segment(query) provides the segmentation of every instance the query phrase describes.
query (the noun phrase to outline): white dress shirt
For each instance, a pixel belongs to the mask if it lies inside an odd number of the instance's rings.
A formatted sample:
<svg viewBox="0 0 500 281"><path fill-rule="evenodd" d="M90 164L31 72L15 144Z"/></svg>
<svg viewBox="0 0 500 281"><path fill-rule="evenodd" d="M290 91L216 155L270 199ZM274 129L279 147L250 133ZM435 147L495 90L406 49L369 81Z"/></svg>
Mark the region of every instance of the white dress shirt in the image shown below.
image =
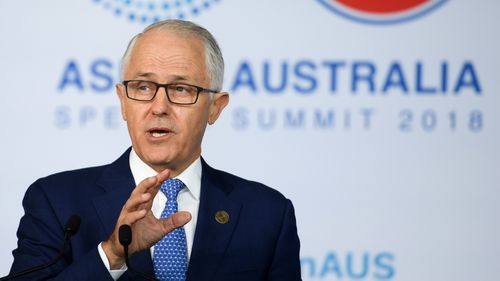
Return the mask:
<svg viewBox="0 0 500 281"><path fill-rule="evenodd" d="M192 219L183 227L186 234L188 259L190 257L193 243L197 219L198 214L201 184L202 167L200 158L198 158L180 174L176 178L183 182L185 186L179 193L177 197L178 211L187 211L191 213ZM146 178L159 174L141 160L132 148L129 158L129 162L131 170L136 186ZM160 191L159 191L153 200L152 211L155 217L159 218L166 204L167 200L166 196ZM125 265L120 269L111 271L108 259L103 250L101 243L98 246L99 253L104 264L115 281L127 270ZM150 248L152 256L154 250L154 246Z"/></svg>

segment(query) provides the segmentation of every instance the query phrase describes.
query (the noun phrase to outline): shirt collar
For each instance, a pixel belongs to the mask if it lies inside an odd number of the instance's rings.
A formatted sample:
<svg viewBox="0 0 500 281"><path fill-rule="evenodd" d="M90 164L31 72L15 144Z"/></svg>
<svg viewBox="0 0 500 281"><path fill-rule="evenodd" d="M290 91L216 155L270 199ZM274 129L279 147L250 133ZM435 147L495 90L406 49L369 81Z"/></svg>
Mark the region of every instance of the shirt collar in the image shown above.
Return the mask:
<svg viewBox="0 0 500 281"><path fill-rule="evenodd" d="M188 166L185 170L181 172L178 176L174 177L180 180L184 183L188 190L195 199L199 200L201 185L201 179L202 169L201 160L199 156L195 161ZM144 162L140 158L132 147L129 157L129 163L132 174L134 178L135 184L137 185L146 178L157 175L158 173Z"/></svg>

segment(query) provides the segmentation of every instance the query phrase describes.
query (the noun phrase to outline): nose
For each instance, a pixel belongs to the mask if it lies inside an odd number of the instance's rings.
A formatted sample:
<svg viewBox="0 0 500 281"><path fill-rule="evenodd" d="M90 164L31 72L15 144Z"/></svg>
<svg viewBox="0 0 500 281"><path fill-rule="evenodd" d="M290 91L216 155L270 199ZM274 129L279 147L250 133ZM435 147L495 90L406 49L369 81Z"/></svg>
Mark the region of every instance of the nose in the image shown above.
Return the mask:
<svg viewBox="0 0 500 281"><path fill-rule="evenodd" d="M169 112L171 104L168 99L167 97L166 90L164 87L160 87L162 88L159 88L157 93L152 101L151 110L153 115L161 116L162 115L167 115Z"/></svg>

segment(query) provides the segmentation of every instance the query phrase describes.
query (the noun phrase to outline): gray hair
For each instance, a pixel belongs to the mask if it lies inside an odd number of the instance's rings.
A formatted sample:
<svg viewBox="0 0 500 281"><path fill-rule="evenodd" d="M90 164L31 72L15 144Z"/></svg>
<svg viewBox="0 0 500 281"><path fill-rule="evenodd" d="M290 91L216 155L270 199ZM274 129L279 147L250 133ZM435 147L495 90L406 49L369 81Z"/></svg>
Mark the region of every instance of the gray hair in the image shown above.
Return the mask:
<svg viewBox="0 0 500 281"><path fill-rule="evenodd" d="M220 49L215 39L209 31L193 22L181 20L164 20L152 24L145 28L142 33L140 33L133 37L129 43L121 61L121 78L124 79L124 72L126 67L129 62L132 51L137 41L141 35L148 31L156 29L159 30L169 30L177 32L182 35L193 36L202 40L205 48L205 61L207 68L206 70L209 77L211 90L212 89L216 91L221 91L222 89L224 70L224 60Z"/></svg>

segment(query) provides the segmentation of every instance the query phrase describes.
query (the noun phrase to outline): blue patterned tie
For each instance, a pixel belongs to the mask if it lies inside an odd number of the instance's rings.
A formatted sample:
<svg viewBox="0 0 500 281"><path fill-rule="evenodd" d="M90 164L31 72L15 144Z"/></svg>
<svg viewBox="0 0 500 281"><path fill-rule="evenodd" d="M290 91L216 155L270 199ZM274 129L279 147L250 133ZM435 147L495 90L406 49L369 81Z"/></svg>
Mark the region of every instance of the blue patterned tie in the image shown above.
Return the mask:
<svg viewBox="0 0 500 281"><path fill-rule="evenodd" d="M180 227L171 232L162 238L154 247L153 259L155 275L160 281L183 281L185 280L188 263L186 237L184 229ZM167 196L167 203L161 215L161 218L165 218L177 212L178 211L177 196L180 190L184 187L184 183L177 179L169 179L162 183L160 190Z"/></svg>

